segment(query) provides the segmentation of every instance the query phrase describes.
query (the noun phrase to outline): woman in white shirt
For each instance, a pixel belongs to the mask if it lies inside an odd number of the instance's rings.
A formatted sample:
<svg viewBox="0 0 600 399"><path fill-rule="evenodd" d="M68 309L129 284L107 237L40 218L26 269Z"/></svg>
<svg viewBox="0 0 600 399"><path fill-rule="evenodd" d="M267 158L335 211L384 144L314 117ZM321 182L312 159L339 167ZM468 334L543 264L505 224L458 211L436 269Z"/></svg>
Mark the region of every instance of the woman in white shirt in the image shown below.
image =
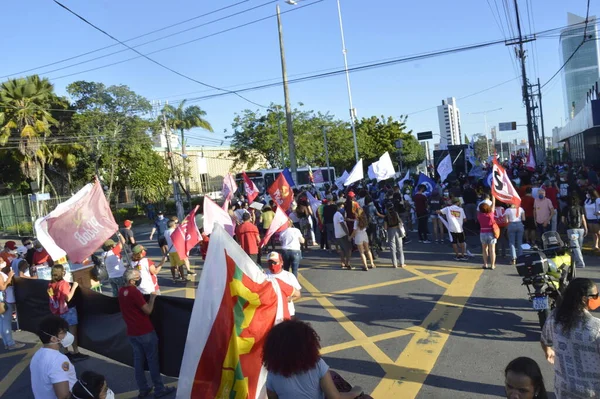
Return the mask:
<svg viewBox="0 0 600 399"><path fill-rule="evenodd" d="M0 314L0 325L2 338L5 349L12 350L23 348L26 344L15 342L12 337L12 314L14 310L15 300L12 286L9 287L15 272L9 268L1 257L0 259L0 303L4 303L5 311L4 313Z"/></svg>
<svg viewBox="0 0 600 399"><path fill-rule="evenodd" d="M522 246L524 231L525 211L520 207L517 209L513 203L510 207L505 210L504 217L507 224L507 231L512 258L511 264L515 265L517 257L522 255L523 251Z"/></svg>
<svg viewBox="0 0 600 399"><path fill-rule="evenodd" d="M358 216L354 223L354 228L351 236L354 240L354 242L358 249L363 263L363 270L368 272L367 259L367 255L371 265L371 268L375 268L373 257L372 253L369 246L369 242L367 230L369 223L366 213L359 207Z"/></svg>
<svg viewBox="0 0 600 399"><path fill-rule="evenodd" d="M593 235L594 241L594 250L600 250L599 246L600 232L600 218L599 214L600 208L600 197L597 191L592 188L590 188L586 194L586 199L584 203L584 207L586 216L588 229L589 233Z"/></svg>

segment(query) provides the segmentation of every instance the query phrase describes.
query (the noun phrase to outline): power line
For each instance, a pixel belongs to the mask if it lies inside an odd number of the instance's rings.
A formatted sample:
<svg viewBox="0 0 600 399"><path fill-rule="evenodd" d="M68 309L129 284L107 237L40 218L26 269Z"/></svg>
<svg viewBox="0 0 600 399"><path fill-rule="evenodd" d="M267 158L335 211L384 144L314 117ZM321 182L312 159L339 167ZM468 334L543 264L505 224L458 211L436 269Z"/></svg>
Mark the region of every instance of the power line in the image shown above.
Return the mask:
<svg viewBox="0 0 600 399"><path fill-rule="evenodd" d="M124 42L128 42L162 31L169 29L176 26L184 24L203 17L211 15L250 1L251 0L244 0L239 2L190 18L155 30L143 34L124 40ZM120 44L116 43L74 56L36 67L3 76L2 79L36 70L55 65L68 61L79 58L110 48L118 46Z"/></svg>
<svg viewBox="0 0 600 399"><path fill-rule="evenodd" d="M266 107L248 99L236 92L220 88L216 86L205 83L190 77L171 68L151 58L128 45L118 39L102 29L90 22L86 19L69 8L62 4L56 0L53 0L55 3L84 22L100 32L126 47L143 57L155 64L177 75L186 79L202 85L208 87L225 92L229 94L234 94L239 97L248 102L257 106L266 108Z"/></svg>

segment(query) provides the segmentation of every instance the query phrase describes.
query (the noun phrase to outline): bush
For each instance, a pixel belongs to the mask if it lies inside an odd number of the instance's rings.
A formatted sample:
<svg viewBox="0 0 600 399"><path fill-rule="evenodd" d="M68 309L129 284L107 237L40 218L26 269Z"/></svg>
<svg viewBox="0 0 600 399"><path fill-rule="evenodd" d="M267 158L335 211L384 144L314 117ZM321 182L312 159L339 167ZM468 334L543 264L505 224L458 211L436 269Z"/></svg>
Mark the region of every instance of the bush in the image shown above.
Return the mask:
<svg viewBox="0 0 600 399"><path fill-rule="evenodd" d="M4 230L5 232L10 234L13 235L19 235L21 236L29 234L33 234L33 227L31 222L21 222L19 223L11 226L7 226Z"/></svg>
<svg viewBox="0 0 600 399"><path fill-rule="evenodd" d="M129 219L133 219L135 217L139 214L139 210L136 206L132 208L120 208L113 212L116 222L120 224L121 223L125 220Z"/></svg>

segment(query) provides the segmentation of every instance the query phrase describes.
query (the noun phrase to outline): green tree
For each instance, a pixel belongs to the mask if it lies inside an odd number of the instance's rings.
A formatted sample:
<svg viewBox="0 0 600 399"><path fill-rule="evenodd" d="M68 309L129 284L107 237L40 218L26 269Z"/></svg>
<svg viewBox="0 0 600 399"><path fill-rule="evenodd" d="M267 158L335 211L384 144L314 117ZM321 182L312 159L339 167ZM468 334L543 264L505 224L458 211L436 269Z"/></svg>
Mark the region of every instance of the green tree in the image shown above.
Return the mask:
<svg viewBox="0 0 600 399"><path fill-rule="evenodd" d="M482 135L478 136L477 135L477 139L474 141L473 146L476 159L477 158L483 160L487 160L488 156L488 143L486 138Z"/></svg>
<svg viewBox="0 0 600 399"><path fill-rule="evenodd" d="M46 180L45 169L47 161L45 147L47 136L51 134L51 127L57 123L49 111L55 97L53 85L45 78L41 78L35 74L26 78L12 79L0 84L0 145L18 145L18 159L22 173L26 178L35 181L42 192Z"/></svg>

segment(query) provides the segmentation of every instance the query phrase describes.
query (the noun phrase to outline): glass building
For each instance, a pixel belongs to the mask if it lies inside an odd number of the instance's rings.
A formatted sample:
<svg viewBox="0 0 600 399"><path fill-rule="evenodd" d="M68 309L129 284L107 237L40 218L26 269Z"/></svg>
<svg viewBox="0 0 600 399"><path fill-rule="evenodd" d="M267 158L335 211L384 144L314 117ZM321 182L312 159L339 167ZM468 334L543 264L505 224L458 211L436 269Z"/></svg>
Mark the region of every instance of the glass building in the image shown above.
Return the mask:
<svg viewBox="0 0 600 399"><path fill-rule="evenodd" d="M583 109L587 99L587 92L600 79L599 58L600 51L595 17L590 17L586 30L587 40L564 67L562 72L563 82L563 96L565 103L565 116L567 121L573 119L576 114ZM568 12L568 26L576 25L576 27L567 28L562 31L560 37L560 45L561 65L565 63L573 54L583 41L585 17L580 17Z"/></svg>

